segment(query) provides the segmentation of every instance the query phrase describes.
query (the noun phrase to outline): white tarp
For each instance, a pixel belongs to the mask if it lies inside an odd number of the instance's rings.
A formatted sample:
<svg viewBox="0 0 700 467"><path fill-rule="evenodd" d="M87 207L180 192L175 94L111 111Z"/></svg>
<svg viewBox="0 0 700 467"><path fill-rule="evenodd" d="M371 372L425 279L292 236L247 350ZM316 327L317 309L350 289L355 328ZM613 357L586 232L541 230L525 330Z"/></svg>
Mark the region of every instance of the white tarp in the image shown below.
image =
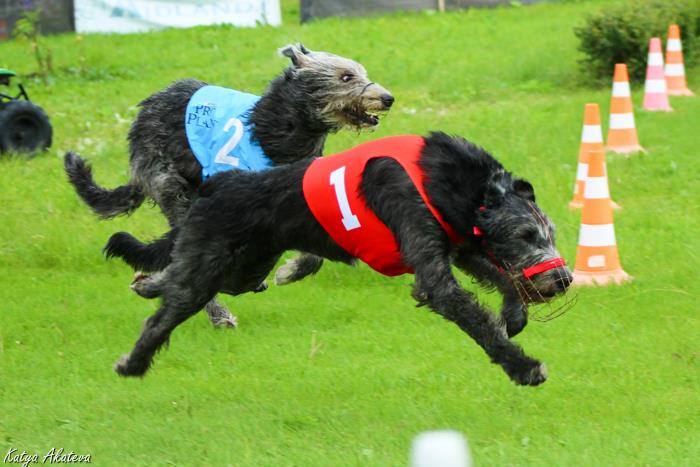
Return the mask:
<svg viewBox="0 0 700 467"><path fill-rule="evenodd" d="M254 27L259 24L281 25L281 17L279 0L74 0L75 23L77 32L106 32L127 33L172 27L176 28L225 23L240 26Z"/></svg>

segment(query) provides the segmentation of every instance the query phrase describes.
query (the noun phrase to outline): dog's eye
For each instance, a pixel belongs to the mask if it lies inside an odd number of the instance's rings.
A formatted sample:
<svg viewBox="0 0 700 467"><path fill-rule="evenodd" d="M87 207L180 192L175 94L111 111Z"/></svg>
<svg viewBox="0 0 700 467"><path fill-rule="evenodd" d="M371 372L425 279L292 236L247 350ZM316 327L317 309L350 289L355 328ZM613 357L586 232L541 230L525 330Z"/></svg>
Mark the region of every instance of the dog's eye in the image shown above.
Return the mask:
<svg viewBox="0 0 700 467"><path fill-rule="evenodd" d="M347 73L341 76L341 80L346 83L352 80L355 77L351 74Z"/></svg>
<svg viewBox="0 0 700 467"><path fill-rule="evenodd" d="M528 230L521 235L521 239L525 241L526 242L530 243L534 242L537 238L537 231L533 230Z"/></svg>

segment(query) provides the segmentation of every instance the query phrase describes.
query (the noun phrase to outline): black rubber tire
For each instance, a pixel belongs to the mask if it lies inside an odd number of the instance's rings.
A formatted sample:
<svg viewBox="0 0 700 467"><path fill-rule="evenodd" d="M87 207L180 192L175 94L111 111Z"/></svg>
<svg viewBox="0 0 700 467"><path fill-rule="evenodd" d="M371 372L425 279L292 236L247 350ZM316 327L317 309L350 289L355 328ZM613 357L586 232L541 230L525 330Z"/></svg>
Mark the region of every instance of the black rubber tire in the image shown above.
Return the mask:
<svg viewBox="0 0 700 467"><path fill-rule="evenodd" d="M0 109L0 152L32 153L45 150L52 144L52 128L48 116L40 107L28 101L16 100L5 104Z"/></svg>

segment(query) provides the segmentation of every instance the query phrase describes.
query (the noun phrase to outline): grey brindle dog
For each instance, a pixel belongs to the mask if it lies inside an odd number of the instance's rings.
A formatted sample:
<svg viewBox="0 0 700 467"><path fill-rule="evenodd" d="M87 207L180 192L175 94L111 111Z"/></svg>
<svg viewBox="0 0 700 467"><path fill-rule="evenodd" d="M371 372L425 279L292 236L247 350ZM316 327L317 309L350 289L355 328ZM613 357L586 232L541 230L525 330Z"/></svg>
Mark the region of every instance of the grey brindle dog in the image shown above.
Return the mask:
<svg viewBox="0 0 700 467"><path fill-rule="evenodd" d="M250 121L253 127L253 138L275 165L290 163L304 158L321 156L327 135L345 128L360 129L377 127L379 120L378 113L389 109L395 99L386 89L370 80L364 67L355 61L325 52L312 52L300 44L280 48L280 54L291 59L291 65L273 81L251 112ZM184 79L145 99L129 133L131 179L127 184L111 190L98 186L93 179L90 166L77 155L69 152L65 157L65 171L80 197L100 217L106 219L133 212L148 197L158 205L172 228L181 223L194 199L202 179L202 170L188 143L185 128L185 110L191 96L207 83L192 79ZM321 258L303 254L284 266L279 276L281 283L293 281L317 271L321 266ZM215 299L206 305L206 311L215 326L236 326L236 318ZM266 286L263 282L258 289L263 291ZM135 248L140 243L133 238Z"/></svg>

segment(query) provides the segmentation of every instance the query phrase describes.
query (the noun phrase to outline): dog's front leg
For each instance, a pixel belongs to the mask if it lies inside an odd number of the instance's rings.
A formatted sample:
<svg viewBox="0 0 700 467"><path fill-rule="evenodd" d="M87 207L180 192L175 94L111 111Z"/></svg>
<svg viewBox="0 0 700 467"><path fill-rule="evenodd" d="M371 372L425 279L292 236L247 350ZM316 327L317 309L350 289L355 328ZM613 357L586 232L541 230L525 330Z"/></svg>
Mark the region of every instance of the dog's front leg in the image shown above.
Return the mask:
<svg viewBox="0 0 700 467"><path fill-rule="evenodd" d="M479 305L471 294L461 288L452 272L449 257L450 246L448 238L401 167L393 160L376 159L367 165L363 178L362 190L369 206L392 231L398 240L403 260L415 270L416 278L413 295L419 302L427 304L436 312L455 323L482 347L494 363L499 364L514 382L524 385L537 385L546 380L546 370L542 363L525 355L519 346L509 340L505 330L491 313Z"/></svg>
<svg viewBox="0 0 700 467"><path fill-rule="evenodd" d="M436 312L456 324L482 347L494 363L499 364L513 381L522 385L538 385L545 381L547 377L545 364L525 355L522 349L508 338L502 327L492 315L478 304L472 294L462 289L453 275L447 258L432 257L415 264L416 276L414 296L420 297Z"/></svg>
<svg viewBox="0 0 700 467"><path fill-rule="evenodd" d="M465 273L472 276L484 285L495 286L503 297L502 307L500 317L509 337L513 337L522 331L527 324L528 316L528 308L525 300L509 277L499 270L489 259L485 258L474 252L461 250L455 257L454 264Z"/></svg>

